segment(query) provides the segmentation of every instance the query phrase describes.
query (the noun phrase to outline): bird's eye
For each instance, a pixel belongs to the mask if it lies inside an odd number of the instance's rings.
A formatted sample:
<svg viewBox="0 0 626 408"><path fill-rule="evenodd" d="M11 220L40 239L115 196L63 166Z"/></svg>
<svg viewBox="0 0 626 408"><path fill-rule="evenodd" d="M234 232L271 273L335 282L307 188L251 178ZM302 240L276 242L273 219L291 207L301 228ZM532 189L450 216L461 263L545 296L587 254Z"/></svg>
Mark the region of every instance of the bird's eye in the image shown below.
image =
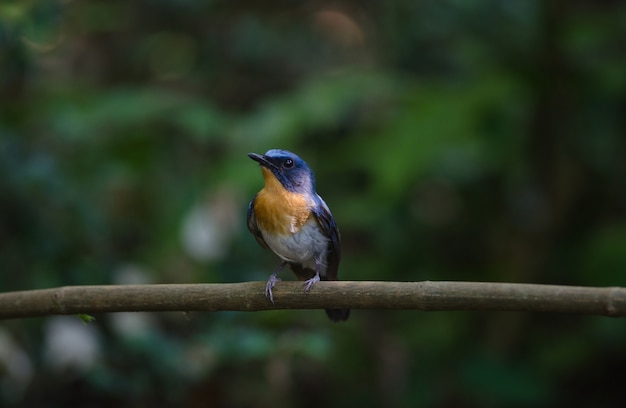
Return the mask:
<svg viewBox="0 0 626 408"><path fill-rule="evenodd" d="M292 168L294 165L294 161L291 159L286 159L284 162L283 166L286 168Z"/></svg>

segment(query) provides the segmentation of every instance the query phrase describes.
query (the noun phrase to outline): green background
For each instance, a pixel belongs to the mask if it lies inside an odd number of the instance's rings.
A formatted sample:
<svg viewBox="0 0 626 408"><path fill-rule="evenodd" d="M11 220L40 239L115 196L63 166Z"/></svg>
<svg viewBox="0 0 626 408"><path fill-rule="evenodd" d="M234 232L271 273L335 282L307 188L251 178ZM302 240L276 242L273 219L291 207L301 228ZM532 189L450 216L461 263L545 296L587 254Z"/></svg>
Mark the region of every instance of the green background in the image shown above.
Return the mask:
<svg viewBox="0 0 626 408"><path fill-rule="evenodd" d="M565 1L288 1L5 1L0 2L0 291L87 284L230 282L265 280L278 264L277 257L259 247L244 225L248 202L262 186L260 170L245 154L279 147L299 153L316 172L318 190L332 210L344 238L340 279L403 281L436 280L519 282L626 287L626 6L623 2ZM0 405L34 407L291 407L368 407L623 406L626 357L626 324L622 319L546 314L478 312L354 311L346 324L331 324L322 311L294 311L99 315L87 326L74 317L0 321Z"/></svg>

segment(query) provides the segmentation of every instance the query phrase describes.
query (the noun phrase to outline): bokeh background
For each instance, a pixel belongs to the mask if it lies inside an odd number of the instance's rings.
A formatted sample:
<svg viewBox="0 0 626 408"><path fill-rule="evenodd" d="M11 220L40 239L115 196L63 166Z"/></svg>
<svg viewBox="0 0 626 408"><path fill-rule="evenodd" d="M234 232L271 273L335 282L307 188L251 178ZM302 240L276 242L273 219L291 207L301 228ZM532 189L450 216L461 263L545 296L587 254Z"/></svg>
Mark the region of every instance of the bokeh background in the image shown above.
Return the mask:
<svg viewBox="0 0 626 408"><path fill-rule="evenodd" d="M346 280L459 280L626 286L626 3L617 1L390 0L365 2L150 0L137 1L3 0L0 5L0 291L86 284L227 282L266 280L278 259L258 246L244 225L248 202L262 184L260 170L245 154L281 147L297 152L315 169L320 193L332 209L342 232L344 253L339 276ZM331 324L322 311L276 311L252 313L171 313L99 315L86 326L76 316L0 321L0 405L10 407L293 407L364 407L623 406L626 357L626 323L621 319L543 314L480 312L355 311L347 324Z"/></svg>

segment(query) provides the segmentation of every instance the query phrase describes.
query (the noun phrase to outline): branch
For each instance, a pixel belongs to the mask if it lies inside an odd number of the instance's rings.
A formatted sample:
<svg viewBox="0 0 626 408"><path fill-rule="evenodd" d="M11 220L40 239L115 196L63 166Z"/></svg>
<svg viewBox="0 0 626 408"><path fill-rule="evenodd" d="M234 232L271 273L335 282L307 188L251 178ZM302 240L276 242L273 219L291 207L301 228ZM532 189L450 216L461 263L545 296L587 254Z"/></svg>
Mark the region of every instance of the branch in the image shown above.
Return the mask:
<svg viewBox="0 0 626 408"><path fill-rule="evenodd" d="M616 287L585 287L506 283L472 282L368 282L343 281L339 282L320 282L314 285L308 294L304 294L302 284L298 282L280 282L274 289L275 305L264 296L265 282L214 284L111 285L107 286L71 286L47 289L0 293L0 319L20 318L64 314L152 311L254 311L276 309L311 309L334 308L369 309L410 309L426 311L471 310L550 312L613 316L626 316L626 288Z"/></svg>

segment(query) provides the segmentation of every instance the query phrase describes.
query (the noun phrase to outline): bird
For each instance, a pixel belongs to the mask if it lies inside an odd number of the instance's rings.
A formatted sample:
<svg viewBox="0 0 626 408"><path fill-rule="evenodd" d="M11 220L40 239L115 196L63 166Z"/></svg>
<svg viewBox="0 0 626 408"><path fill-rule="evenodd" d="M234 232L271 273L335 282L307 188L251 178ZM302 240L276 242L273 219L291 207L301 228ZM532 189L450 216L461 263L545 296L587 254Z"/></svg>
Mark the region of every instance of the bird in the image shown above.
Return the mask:
<svg viewBox="0 0 626 408"><path fill-rule="evenodd" d="M314 173L305 161L293 152L280 149L270 149L264 154L248 153L249 157L260 164L265 185L253 198L249 204L247 216L247 226L262 248L269 249L281 259L281 263L268 279L265 290L266 297L274 304L272 289L280 279L277 275L288 265L300 281L304 281L304 292L308 293L311 287L321 280L338 281L338 268L341 256L340 243L340 235L336 222L327 205L317 192ZM326 309L326 314L334 323L348 320L350 309Z"/></svg>

